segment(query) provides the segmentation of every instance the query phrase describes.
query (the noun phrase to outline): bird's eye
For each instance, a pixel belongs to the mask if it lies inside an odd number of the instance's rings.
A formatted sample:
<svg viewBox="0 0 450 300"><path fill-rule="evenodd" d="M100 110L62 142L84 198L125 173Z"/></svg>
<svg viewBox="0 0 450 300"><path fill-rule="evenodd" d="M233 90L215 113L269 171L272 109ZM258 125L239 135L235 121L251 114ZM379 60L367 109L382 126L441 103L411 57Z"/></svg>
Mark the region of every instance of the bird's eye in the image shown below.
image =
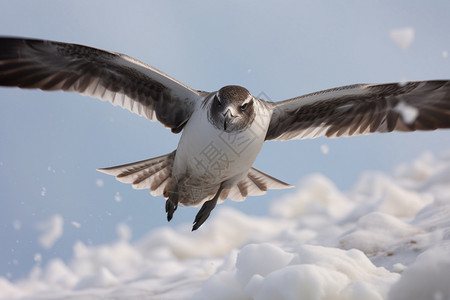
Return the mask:
<svg viewBox="0 0 450 300"><path fill-rule="evenodd" d="M241 105L240 109L243 111L245 111L247 109L248 105L248 103L243 103L245 104Z"/></svg>

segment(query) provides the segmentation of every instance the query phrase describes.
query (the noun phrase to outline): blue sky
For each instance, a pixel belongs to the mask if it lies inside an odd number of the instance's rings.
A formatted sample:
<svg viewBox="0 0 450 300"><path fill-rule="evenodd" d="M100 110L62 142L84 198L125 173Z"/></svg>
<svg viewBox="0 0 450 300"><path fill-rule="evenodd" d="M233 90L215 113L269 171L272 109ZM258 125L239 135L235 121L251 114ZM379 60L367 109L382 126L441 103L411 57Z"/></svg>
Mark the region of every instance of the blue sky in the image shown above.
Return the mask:
<svg viewBox="0 0 450 300"><path fill-rule="evenodd" d="M344 2L322 1L190 1L127 1L1 1L0 35L32 37L77 43L128 54L161 70L193 88L212 91L230 83L245 86L255 95L263 94L276 101L327 88L356 83L371 83L450 78L450 58L444 54L450 51L450 1L349 1ZM33 256L40 253L44 262L53 257L70 258L73 243L77 240L94 245L115 239L117 223L124 222L132 229L134 238L139 238L153 228L191 223L198 208L178 209L171 223L165 222L164 199L151 197L147 191L136 191L106 175L97 172L96 168L131 162L165 154L175 149L179 138L162 126L100 101L75 94L0 88L0 277L10 274L13 278L24 275L34 263ZM338 139L323 139L266 143L254 166L288 183L297 184L302 177L317 172L325 174L341 189L348 190L363 171L368 170L388 171L426 151L438 154L450 148L450 131L406 134L384 134ZM64 234L51 250L42 249L37 242L36 224L56 213L65 219ZM249 214L265 215L269 204L289 191L270 191L266 196L248 198L244 203L225 202ZM408 26L414 28L416 38L405 52L388 37L390 30ZM326 156L320 149L325 144L330 150ZM80 229L70 224L74 221L82 225ZM18 221L21 225L19 230L13 228ZM117 192L122 201L116 201Z"/></svg>

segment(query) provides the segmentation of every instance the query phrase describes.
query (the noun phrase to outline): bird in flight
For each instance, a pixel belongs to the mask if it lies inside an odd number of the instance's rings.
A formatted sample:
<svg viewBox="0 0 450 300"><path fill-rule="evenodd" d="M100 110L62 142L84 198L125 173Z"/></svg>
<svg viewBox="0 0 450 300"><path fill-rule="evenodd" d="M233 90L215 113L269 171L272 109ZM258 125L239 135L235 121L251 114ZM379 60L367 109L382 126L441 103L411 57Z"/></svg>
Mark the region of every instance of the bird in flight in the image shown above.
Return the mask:
<svg viewBox="0 0 450 300"><path fill-rule="evenodd" d="M247 196L264 194L268 189L284 189L292 186L257 169L252 166L264 142L270 140L284 140L326 137L352 136L378 132L432 130L440 128L450 128L450 80L443 80L380 84L357 84L325 90L277 102L266 101L254 96L244 87L232 85L222 87L218 91L208 92L192 89L149 65L123 54L80 45L45 40L3 37L0 40L0 85L32 89L71 91L103 100L122 107L151 121L158 121L175 133L182 133L177 147L173 152L158 157L118 166L99 169L101 172L115 176L118 181L131 184L136 189L149 189L153 196L163 195L166 201L167 220L171 220L178 204L189 206L202 206L195 218L192 230L198 229L207 219L217 203L229 198L238 201L244 200Z"/></svg>

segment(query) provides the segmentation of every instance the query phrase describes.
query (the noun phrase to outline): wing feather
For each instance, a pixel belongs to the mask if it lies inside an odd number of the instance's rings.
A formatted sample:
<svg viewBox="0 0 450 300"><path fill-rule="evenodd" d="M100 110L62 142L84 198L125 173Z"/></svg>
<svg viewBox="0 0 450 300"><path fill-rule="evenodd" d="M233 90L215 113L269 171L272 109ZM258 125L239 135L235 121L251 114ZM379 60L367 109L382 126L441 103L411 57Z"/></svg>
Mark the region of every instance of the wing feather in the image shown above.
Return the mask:
<svg viewBox="0 0 450 300"><path fill-rule="evenodd" d="M314 93L280 102L271 103L273 112L268 131L266 135L266 140L283 140L309 138L313 138L321 136L332 137L349 136L381 132L401 131L432 130L440 128L450 128L450 80L437 80L435 81L427 81L409 82L405 84L396 83L382 84L360 84L336 88Z"/></svg>
<svg viewBox="0 0 450 300"><path fill-rule="evenodd" d="M156 69L144 63L123 54L101 50L85 46L44 40L0 37L0 85L43 90L50 91L59 90L76 92L112 103L151 120L158 120L166 126L179 131L181 125L188 120L200 96L200 92L195 91Z"/></svg>

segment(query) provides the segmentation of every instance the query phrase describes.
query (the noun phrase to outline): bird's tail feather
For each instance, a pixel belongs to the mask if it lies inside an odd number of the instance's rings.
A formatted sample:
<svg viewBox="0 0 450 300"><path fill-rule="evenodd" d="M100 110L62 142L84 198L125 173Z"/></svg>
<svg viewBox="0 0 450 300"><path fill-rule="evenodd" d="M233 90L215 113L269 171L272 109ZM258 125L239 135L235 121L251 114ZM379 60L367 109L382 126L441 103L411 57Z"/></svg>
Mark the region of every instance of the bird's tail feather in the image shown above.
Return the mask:
<svg viewBox="0 0 450 300"><path fill-rule="evenodd" d="M175 150L174 152L161 156L128 164L105 168L96 169L103 173L115 176L118 181L131 184L134 189L149 189L152 196L157 196L162 194L166 197L168 197L172 183L172 167L175 154Z"/></svg>
<svg viewBox="0 0 450 300"><path fill-rule="evenodd" d="M162 156L136 162L107 168L101 168L97 170L106 174L115 176L118 181L131 184L134 189L149 189L151 194L154 196L164 195L165 198L169 197L173 184L172 171L172 167L176 151ZM269 175L257 169L252 167L248 172L247 176L229 189L222 191L220 199L223 202L227 197L235 201L243 201L248 196L253 196L265 194L268 189L280 189L291 188L292 186Z"/></svg>
<svg viewBox="0 0 450 300"><path fill-rule="evenodd" d="M255 196L264 194L270 189L281 189L292 188L293 186L275 178L253 167L248 171L248 175L229 190L223 192L224 196L228 197L234 201L243 201L248 196Z"/></svg>

